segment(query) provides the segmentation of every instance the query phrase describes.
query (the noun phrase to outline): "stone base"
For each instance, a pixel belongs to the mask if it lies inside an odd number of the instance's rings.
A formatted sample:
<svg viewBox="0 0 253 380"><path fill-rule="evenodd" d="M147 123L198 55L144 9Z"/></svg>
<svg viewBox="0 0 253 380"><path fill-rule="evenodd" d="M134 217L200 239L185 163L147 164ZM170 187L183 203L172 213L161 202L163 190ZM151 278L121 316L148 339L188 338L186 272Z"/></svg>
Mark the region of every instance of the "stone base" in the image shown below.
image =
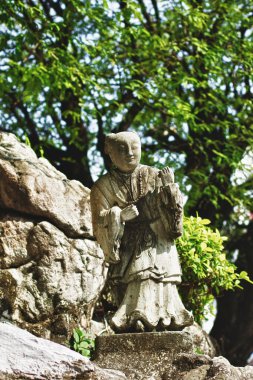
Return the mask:
<svg viewBox="0 0 253 380"><path fill-rule="evenodd" d="M191 335L186 331L178 332L164 332L144 333L122 334L107 336L100 336L96 338L96 348L94 360L100 367L116 369L123 371L126 375L128 379L142 380L147 379L153 380L166 379L170 379L170 375L173 371L173 361L176 355L183 353L193 353L195 349Z"/></svg>

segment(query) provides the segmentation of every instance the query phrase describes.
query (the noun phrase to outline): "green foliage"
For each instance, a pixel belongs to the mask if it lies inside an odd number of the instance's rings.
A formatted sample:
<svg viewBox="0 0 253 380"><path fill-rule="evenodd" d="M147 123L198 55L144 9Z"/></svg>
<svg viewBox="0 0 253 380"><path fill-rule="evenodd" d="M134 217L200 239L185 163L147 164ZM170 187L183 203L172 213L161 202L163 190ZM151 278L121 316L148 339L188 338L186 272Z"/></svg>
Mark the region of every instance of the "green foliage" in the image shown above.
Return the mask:
<svg viewBox="0 0 253 380"><path fill-rule="evenodd" d="M196 321L199 323L205 318L206 306L211 304L215 296L219 296L225 290L233 290L237 288L241 288L241 279L253 283L249 278L246 272L236 273L236 266L227 260L224 248L223 243L227 238L220 235L218 230L213 231L208 225L210 220L192 216L184 219L184 228L183 235L177 241L177 246L180 256L183 274L183 281L180 289L184 305L190 310L192 310Z"/></svg>
<svg viewBox="0 0 253 380"><path fill-rule="evenodd" d="M26 134L25 139L25 144L30 147L31 147L31 143L28 136Z"/></svg>
<svg viewBox="0 0 253 380"><path fill-rule="evenodd" d="M44 151L42 147L40 145L39 149L40 157L44 157Z"/></svg>
<svg viewBox="0 0 253 380"><path fill-rule="evenodd" d="M199 355L204 355L205 353L201 348L197 347L196 346L195 353Z"/></svg>
<svg viewBox="0 0 253 380"><path fill-rule="evenodd" d="M0 124L6 130L14 132L22 137L27 134L33 147L38 151L42 147L46 157L71 178L80 179L85 185L92 186L90 169L103 153L103 139L107 132L120 130L135 129L146 138L145 151L145 161L159 165L159 151L163 156L164 162L175 168L189 199L186 207L191 214L197 208L200 212L199 201L208 202L208 211L213 222L219 224L218 214L222 213L224 208L238 203L238 190L231 183L231 176L240 163L247 148L253 144L252 127L252 50L251 5L249 0L224 0L203 2L174 0L166 2L131 0L118 2L101 0L39 1L20 0L16 1L2 0L0 6L2 28L0 38L1 55L0 78ZM91 154L94 150L95 145L99 153Z"/></svg>
<svg viewBox="0 0 253 380"><path fill-rule="evenodd" d="M91 357L92 353L94 350L95 344L94 339L90 338L84 331L84 330L80 328L76 328L73 330L73 334L70 340L70 348L84 356L89 357Z"/></svg>

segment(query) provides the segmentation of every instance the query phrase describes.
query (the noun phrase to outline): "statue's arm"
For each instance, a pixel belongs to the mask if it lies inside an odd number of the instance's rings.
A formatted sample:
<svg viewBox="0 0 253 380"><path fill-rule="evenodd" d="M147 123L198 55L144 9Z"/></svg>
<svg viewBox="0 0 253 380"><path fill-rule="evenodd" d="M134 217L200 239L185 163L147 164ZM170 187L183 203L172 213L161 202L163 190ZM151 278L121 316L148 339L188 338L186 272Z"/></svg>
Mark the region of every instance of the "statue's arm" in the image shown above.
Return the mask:
<svg viewBox="0 0 253 380"><path fill-rule="evenodd" d="M117 206L112 206L114 202L110 198L110 193L107 194L106 187L102 189L95 185L91 191L91 206L92 216L93 232L98 242L101 246L104 252L105 256L105 260L110 263L117 263L120 259L119 255L119 251L121 240L124 230L124 223L121 219L121 209Z"/></svg>

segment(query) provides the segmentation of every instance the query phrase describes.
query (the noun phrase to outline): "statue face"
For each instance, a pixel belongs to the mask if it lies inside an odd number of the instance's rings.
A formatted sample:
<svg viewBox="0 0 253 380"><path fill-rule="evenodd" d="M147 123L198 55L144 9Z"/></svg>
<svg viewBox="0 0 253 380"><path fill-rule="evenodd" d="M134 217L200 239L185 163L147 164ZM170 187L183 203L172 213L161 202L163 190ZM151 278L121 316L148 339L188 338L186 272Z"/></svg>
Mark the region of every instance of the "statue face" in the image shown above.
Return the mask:
<svg viewBox="0 0 253 380"><path fill-rule="evenodd" d="M111 142L109 151L109 155L114 165L121 171L127 173L131 172L137 167L140 162L141 154L141 144L139 138L135 133L127 132L123 132L118 134L117 138Z"/></svg>

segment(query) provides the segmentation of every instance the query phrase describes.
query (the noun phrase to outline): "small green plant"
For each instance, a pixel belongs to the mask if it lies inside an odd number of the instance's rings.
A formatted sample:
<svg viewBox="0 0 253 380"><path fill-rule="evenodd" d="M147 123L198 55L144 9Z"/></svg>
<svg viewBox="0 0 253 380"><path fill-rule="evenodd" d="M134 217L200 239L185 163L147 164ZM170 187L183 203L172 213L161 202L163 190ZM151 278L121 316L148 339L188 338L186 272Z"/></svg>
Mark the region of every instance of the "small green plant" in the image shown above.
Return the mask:
<svg viewBox="0 0 253 380"><path fill-rule="evenodd" d="M210 309L215 296L220 295L223 290L233 290L236 288L242 288L240 284L242 279L252 283L245 271L238 273L236 271L236 266L227 260L224 250L223 243L227 238L220 235L218 230L213 231L208 225L211 222L207 219L203 219L199 216L195 217L184 217L184 229L183 234L177 241L177 246L181 261L183 274L182 279L182 284L180 288L180 292L183 302L187 309L192 310L195 319L199 324L205 318L208 307Z"/></svg>
<svg viewBox="0 0 253 380"><path fill-rule="evenodd" d="M70 340L70 348L75 351L86 357L91 357L93 351L95 346L94 339L93 339L87 334L86 334L84 330L78 327L73 330L73 334Z"/></svg>
<svg viewBox="0 0 253 380"><path fill-rule="evenodd" d="M25 144L30 147L31 147L31 143L29 138L26 134L25 137Z"/></svg>
<svg viewBox="0 0 253 380"><path fill-rule="evenodd" d="M195 349L195 353L199 355L204 355L205 354L203 350L201 348L197 347Z"/></svg>
<svg viewBox="0 0 253 380"><path fill-rule="evenodd" d="M45 157L44 152L44 150L42 146L39 146L39 149L40 157L44 157L43 158Z"/></svg>

